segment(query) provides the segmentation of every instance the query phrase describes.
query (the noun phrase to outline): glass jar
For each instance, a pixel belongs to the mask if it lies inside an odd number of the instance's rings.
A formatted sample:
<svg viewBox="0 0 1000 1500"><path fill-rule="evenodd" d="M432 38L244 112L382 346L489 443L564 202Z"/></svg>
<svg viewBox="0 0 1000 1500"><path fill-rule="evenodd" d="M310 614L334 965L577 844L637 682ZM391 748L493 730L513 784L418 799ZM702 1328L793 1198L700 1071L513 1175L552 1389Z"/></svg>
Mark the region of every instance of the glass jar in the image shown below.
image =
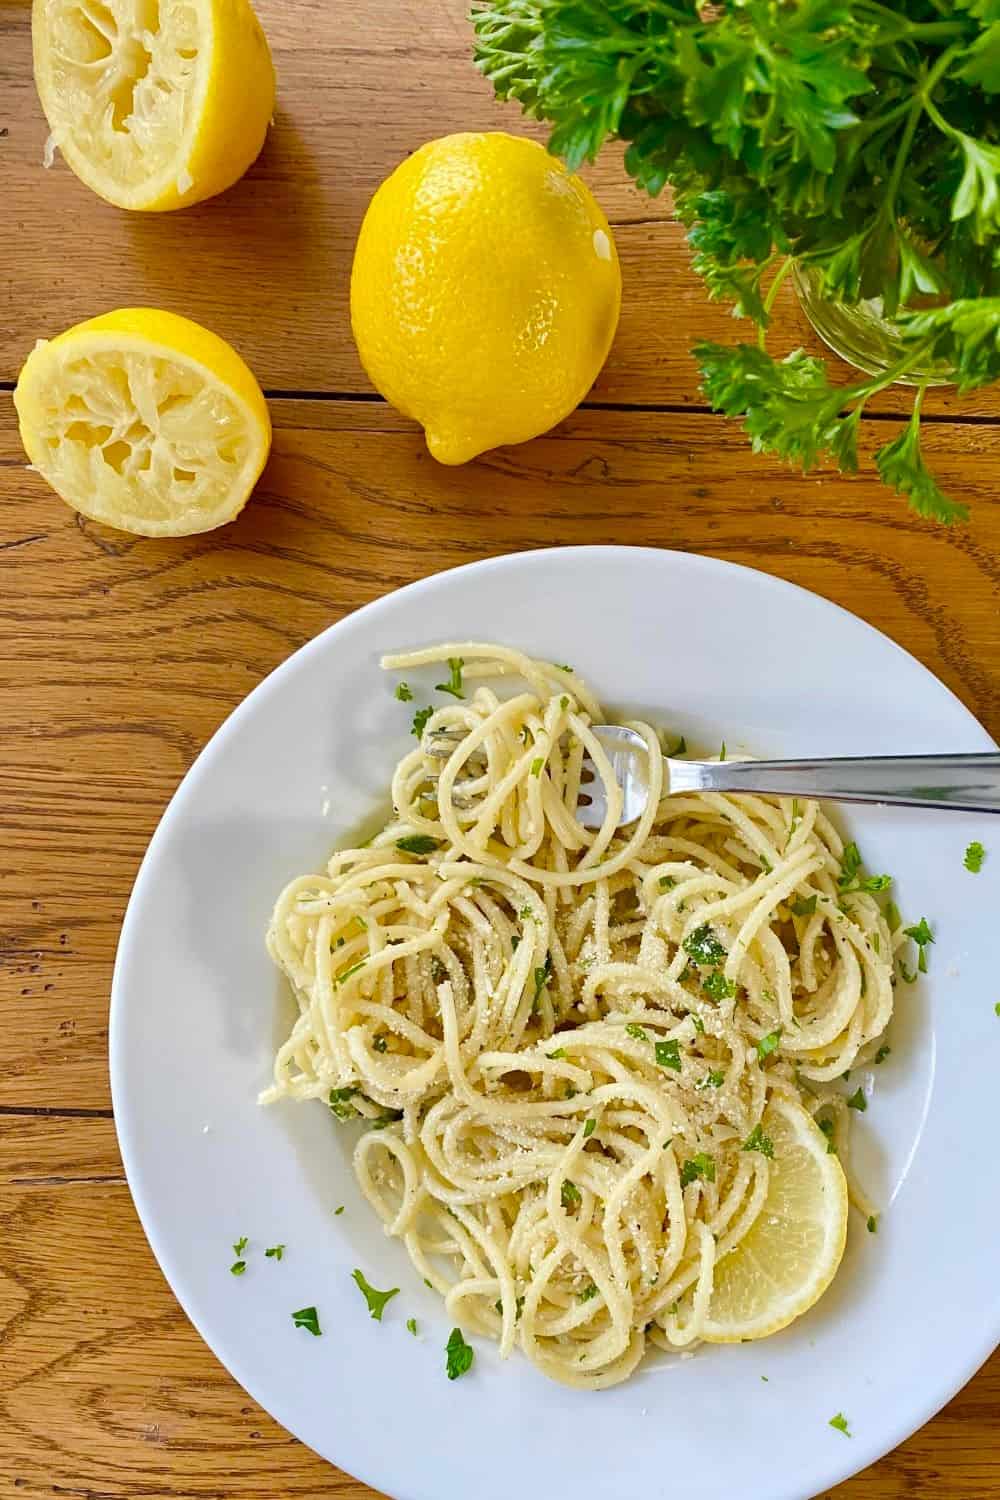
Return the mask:
<svg viewBox="0 0 1000 1500"><path fill-rule="evenodd" d="M792 269L792 278L804 313L815 331L834 353L849 364L868 374L882 374L898 362L905 352L899 337L899 326L884 314L881 297L862 299L856 304L846 304L824 296L822 274L809 266L794 262ZM893 383L916 386L926 383L931 386L945 386L955 384L955 370L946 362L927 359Z"/></svg>

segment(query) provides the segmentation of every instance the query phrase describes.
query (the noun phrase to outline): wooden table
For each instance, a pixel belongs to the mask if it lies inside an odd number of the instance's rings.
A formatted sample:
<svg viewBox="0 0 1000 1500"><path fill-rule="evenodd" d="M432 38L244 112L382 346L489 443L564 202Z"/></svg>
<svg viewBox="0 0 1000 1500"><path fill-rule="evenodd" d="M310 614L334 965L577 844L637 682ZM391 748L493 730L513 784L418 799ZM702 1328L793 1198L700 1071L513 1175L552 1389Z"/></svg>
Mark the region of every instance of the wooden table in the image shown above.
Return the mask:
<svg viewBox="0 0 1000 1500"><path fill-rule="evenodd" d="M0 1486L4 1495L120 1500L247 1500L371 1495L288 1436L222 1370L178 1308L145 1243L126 1188L112 1124L106 1058L108 989L121 916L145 845L169 797L200 748L246 692L298 646L345 613L412 579L482 556L559 543L624 541L707 552L784 576L846 605L905 645L951 686L995 736L1000 734L1000 509L992 480L1000 460L1000 395L931 400L925 447L950 491L972 505L972 524L950 531L915 519L871 477L803 476L750 453L740 432L705 410L688 350L694 336L734 336L726 310L707 305L666 200L650 201L631 188L613 149L589 175L615 229L625 276L620 336L589 401L553 434L454 471L436 466L417 431L373 395L355 355L346 316L349 263L360 216L377 182L422 140L459 128L527 128L515 111L497 106L471 66L466 0L259 0L280 77L276 124L257 167L225 197L173 217L126 217L96 200L61 165L42 171L46 127L32 89L28 0L0 0L0 216L5 232L0 288L0 744ZM8 393L34 340L108 308L143 301L200 318L240 348L271 397L275 450L254 500L235 524L200 539L159 543L108 531L77 518L25 468ZM887 1459L832 1493L839 1500L984 1500L1000 1492L1000 1357L996 1356L949 1407ZM891 392L863 423L866 454L898 429L899 397ZM788 343L814 344L789 294L779 308Z"/></svg>

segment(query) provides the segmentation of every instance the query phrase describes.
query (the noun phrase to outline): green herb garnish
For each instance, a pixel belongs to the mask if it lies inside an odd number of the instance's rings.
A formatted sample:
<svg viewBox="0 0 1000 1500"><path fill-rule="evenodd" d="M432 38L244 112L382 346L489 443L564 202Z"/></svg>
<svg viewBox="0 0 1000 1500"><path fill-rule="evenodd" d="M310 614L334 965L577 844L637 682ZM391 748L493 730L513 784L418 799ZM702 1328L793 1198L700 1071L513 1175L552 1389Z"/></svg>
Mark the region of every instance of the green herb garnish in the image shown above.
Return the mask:
<svg viewBox="0 0 1000 1500"><path fill-rule="evenodd" d="M417 1336L418 1331L416 1318L411 1317L406 1320L406 1327L412 1336Z"/></svg>
<svg viewBox="0 0 1000 1500"><path fill-rule="evenodd" d="M374 1036L372 1042L373 1050L383 1055L387 1050L387 1037L385 1033L379 1033Z"/></svg>
<svg viewBox="0 0 1000 1500"><path fill-rule="evenodd" d="M847 1100L847 1106L859 1112L865 1112L868 1106L866 1097L864 1093L863 1089L860 1085L855 1092Z"/></svg>
<svg viewBox="0 0 1000 1500"><path fill-rule="evenodd" d="M344 1212L345 1206L340 1204L334 1211L335 1216L339 1216Z"/></svg>
<svg viewBox="0 0 1000 1500"><path fill-rule="evenodd" d="M440 841L430 836L421 834L415 834L406 836L396 841L396 848L404 852L419 855L429 854L440 848Z"/></svg>
<svg viewBox="0 0 1000 1500"><path fill-rule="evenodd" d="M544 965L534 969L534 976L535 989L533 999L533 1005L537 1005L543 991L550 980L553 970L551 954L548 953Z"/></svg>
<svg viewBox="0 0 1000 1500"><path fill-rule="evenodd" d="M679 1051L679 1043L677 1038L655 1042L654 1054L657 1064L665 1068L676 1071L681 1071L682 1066Z"/></svg>
<svg viewBox="0 0 1000 1500"><path fill-rule="evenodd" d="M768 1158L774 1158L774 1147L771 1139L764 1131L762 1125L759 1121L743 1144L741 1149L745 1151L756 1151Z"/></svg>
<svg viewBox="0 0 1000 1500"><path fill-rule="evenodd" d="M681 735L675 744L664 752L668 758L676 758L683 755L687 752L687 745L685 736Z"/></svg>
<svg viewBox="0 0 1000 1500"><path fill-rule="evenodd" d="M412 701L413 697L413 693L405 681L400 681L397 685L395 691L395 696L399 701L404 702Z"/></svg>
<svg viewBox="0 0 1000 1500"><path fill-rule="evenodd" d="M703 924L687 936L682 943L683 950L699 965L716 965L727 956L726 951L708 924Z"/></svg>
<svg viewBox="0 0 1000 1500"><path fill-rule="evenodd" d="M799 898L792 903L790 909L795 916L802 917L813 915L815 913L817 905L817 894L813 893L809 898Z"/></svg>
<svg viewBox="0 0 1000 1500"><path fill-rule="evenodd" d="M782 1029L780 1027L761 1038L757 1043L756 1048L758 1057L761 1063L777 1049L780 1043Z"/></svg>
<svg viewBox="0 0 1000 1500"><path fill-rule="evenodd" d="M725 1073L721 1070L709 1070L699 1082L694 1086L700 1090L710 1087L718 1089L725 1083Z"/></svg>
<svg viewBox="0 0 1000 1500"><path fill-rule="evenodd" d="M690 1012L688 1017L691 1021L697 1034L704 1034L705 1028L702 1018L695 1012Z"/></svg>
<svg viewBox="0 0 1000 1500"><path fill-rule="evenodd" d="M468 1372L472 1365L474 1358L474 1350L465 1340L460 1329L456 1327L452 1331L448 1339L446 1347L446 1368L448 1379L453 1380Z"/></svg>
<svg viewBox="0 0 1000 1500"><path fill-rule="evenodd" d="M913 926L904 929L904 935L909 936L918 947L918 962L917 967L919 972L926 973L927 969L926 947L934 942L934 938L926 919L922 917L919 922ZM907 982L913 982L908 977Z"/></svg>
<svg viewBox="0 0 1000 1500"><path fill-rule="evenodd" d="M848 1421L843 1413L839 1413L829 1420L829 1425L850 1438L852 1435L849 1430Z"/></svg>
<svg viewBox="0 0 1000 1500"><path fill-rule="evenodd" d="M580 1204L582 1200L582 1196L578 1187L569 1179L563 1179L560 1195L562 1206L568 1209Z"/></svg>
<svg viewBox="0 0 1000 1500"><path fill-rule="evenodd" d="M448 658L449 675L449 682L435 685L436 690L448 693L460 699L464 698L462 675L464 664L464 660L460 658Z"/></svg>
<svg viewBox="0 0 1000 1500"><path fill-rule="evenodd" d="M242 1259L238 1259L230 1268L231 1275L240 1276L246 1271L246 1262Z"/></svg>
<svg viewBox="0 0 1000 1500"><path fill-rule="evenodd" d="M964 861L965 868L972 873L980 873L986 854L985 848L980 841L973 841L968 846L965 852ZM998 35L997 41L1000 42L1000 35Z"/></svg>
<svg viewBox="0 0 1000 1500"><path fill-rule="evenodd" d="M567 1054L565 1048L559 1047L552 1052L547 1054L547 1057L551 1060L555 1060L565 1058Z"/></svg>
<svg viewBox="0 0 1000 1500"><path fill-rule="evenodd" d="M710 1182L714 1182L716 1177L716 1168L714 1159L704 1153L697 1153L693 1158L686 1160L683 1164L680 1175L680 1184L683 1189L699 1178Z"/></svg>
<svg viewBox="0 0 1000 1500"><path fill-rule="evenodd" d="M877 1233L878 1223L878 1215L869 1215L866 1222L868 1232L872 1234Z"/></svg>
<svg viewBox="0 0 1000 1500"><path fill-rule="evenodd" d="M311 1306L292 1313L293 1324L297 1328L304 1328L314 1336L319 1336L321 1332L316 1306Z"/></svg>
<svg viewBox="0 0 1000 1500"><path fill-rule="evenodd" d="M827 1154L836 1154L834 1140L835 1128L833 1120L828 1118L816 1120L818 1127L827 1139Z"/></svg>
<svg viewBox="0 0 1000 1500"><path fill-rule="evenodd" d="M675 888L677 883L674 877L667 875L658 878L658 888L665 892Z"/></svg>
<svg viewBox="0 0 1000 1500"><path fill-rule="evenodd" d="M736 995L737 989L736 983L727 979L721 970L715 970L702 980L702 988L714 1001L720 1001L732 998Z"/></svg>
<svg viewBox="0 0 1000 1500"><path fill-rule="evenodd" d="M279 1244L265 1249L265 1256L280 1261L283 1259L283 1255L286 1248L285 1244Z"/></svg>
<svg viewBox="0 0 1000 1500"><path fill-rule="evenodd" d="M539 777L544 765L544 757L538 757L532 760L530 768L530 774L534 777Z"/></svg>
<svg viewBox="0 0 1000 1500"><path fill-rule="evenodd" d="M578 1302L585 1303L595 1298L598 1294L598 1288L592 1281L588 1286L581 1291L577 1296Z"/></svg>
<svg viewBox="0 0 1000 1500"><path fill-rule="evenodd" d="M344 1121L355 1118L358 1112L349 1101L359 1092L354 1086L329 1091L328 1101L330 1109L339 1120Z"/></svg>
<svg viewBox="0 0 1000 1500"><path fill-rule="evenodd" d="M354 1269L352 1276L365 1298L371 1317L375 1320L381 1322L385 1306L399 1291L398 1287L382 1292L372 1287L359 1269Z"/></svg>
<svg viewBox="0 0 1000 1500"><path fill-rule="evenodd" d="M418 739L422 738L423 732L429 719L433 713L433 709L429 706L416 711L412 725L412 732Z"/></svg>
<svg viewBox="0 0 1000 1500"><path fill-rule="evenodd" d="M597 1123L595 1118L588 1118L585 1123L584 1128L583 1135L585 1139L590 1137L594 1132Z"/></svg>
<svg viewBox="0 0 1000 1500"><path fill-rule="evenodd" d="M640 1041L648 1041L648 1034L640 1024L636 1023L627 1023L625 1027L626 1033L631 1037Z"/></svg>
<svg viewBox="0 0 1000 1500"><path fill-rule="evenodd" d="M249 1242L248 1237L244 1235L239 1238L233 1245L233 1250L236 1257L242 1256Z"/></svg>
<svg viewBox="0 0 1000 1500"><path fill-rule="evenodd" d="M887 1044L882 1044L878 1049L874 1058L874 1063L877 1065L881 1064L891 1053L891 1047Z"/></svg>

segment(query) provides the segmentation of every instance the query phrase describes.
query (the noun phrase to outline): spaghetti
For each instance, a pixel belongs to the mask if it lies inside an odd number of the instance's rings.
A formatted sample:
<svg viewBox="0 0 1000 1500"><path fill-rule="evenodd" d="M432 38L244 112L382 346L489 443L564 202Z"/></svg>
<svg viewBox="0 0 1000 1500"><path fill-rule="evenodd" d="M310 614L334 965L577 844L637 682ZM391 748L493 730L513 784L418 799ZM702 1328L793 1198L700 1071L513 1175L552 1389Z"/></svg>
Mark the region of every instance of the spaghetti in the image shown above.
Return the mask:
<svg viewBox="0 0 1000 1500"><path fill-rule="evenodd" d="M335 852L324 874L294 879L278 900L268 934L268 949L291 983L301 1013L276 1058L274 1085L262 1098L324 1099L338 1116L363 1121L353 1161L361 1189L391 1235L401 1237L419 1274L442 1295L457 1322L497 1340L504 1356L517 1346L546 1374L575 1387L604 1388L628 1377L650 1343L676 1351L697 1342L709 1313L715 1267L751 1230L764 1205L772 1162L753 1146L770 1100L786 1098L828 1113L843 1153L848 1115L831 1082L868 1055L891 1017L893 936L864 879L846 880L843 841L816 802L708 793L662 797L662 754L655 729L634 722L649 749L650 804L635 826L617 829L621 795L592 726L601 708L575 672L493 645L453 644L384 659L391 670L452 661L455 699L434 711L393 777L394 820L365 847ZM602 828L588 832L575 819L585 754L606 786L608 813Z"/></svg>

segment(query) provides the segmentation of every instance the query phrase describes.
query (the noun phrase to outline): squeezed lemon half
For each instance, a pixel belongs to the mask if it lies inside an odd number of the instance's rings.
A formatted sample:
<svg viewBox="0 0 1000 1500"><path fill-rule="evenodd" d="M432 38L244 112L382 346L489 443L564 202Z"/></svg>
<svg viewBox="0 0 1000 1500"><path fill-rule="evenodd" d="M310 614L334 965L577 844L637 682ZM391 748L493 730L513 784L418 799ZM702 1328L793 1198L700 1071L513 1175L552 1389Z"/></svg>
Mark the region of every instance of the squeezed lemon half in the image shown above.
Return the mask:
<svg viewBox="0 0 1000 1500"><path fill-rule="evenodd" d="M245 505L268 456L272 429L264 397L250 369L227 343L200 325L171 313L141 308L113 312L74 327L53 340L39 342L23 368L14 395L23 444L32 464L67 503L85 516L128 532L149 536L181 536L210 530L233 519Z"/></svg>
<svg viewBox="0 0 1000 1500"><path fill-rule="evenodd" d="M702 1335L707 1342L725 1343L763 1338L780 1330L809 1309L829 1286L845 1250L849 1198L844 1173L836 1156L828 1152L826 1138L806 1111L788 1099L774 1098L763 1116L763 1129L773 1144L767 1195L763 1209L748 1234L716 1264L712 1297Z"/></svg>
<svg viewBox="0 0 1000 1500"><path fill-rule="evenodd" d="M231 186L259 155L274 108L275 76L267 41L248 0L33 0L32 25L35 82L52 138L74 173L100 196L120 208L149 211L171 210L203 200Z"/></svg>

